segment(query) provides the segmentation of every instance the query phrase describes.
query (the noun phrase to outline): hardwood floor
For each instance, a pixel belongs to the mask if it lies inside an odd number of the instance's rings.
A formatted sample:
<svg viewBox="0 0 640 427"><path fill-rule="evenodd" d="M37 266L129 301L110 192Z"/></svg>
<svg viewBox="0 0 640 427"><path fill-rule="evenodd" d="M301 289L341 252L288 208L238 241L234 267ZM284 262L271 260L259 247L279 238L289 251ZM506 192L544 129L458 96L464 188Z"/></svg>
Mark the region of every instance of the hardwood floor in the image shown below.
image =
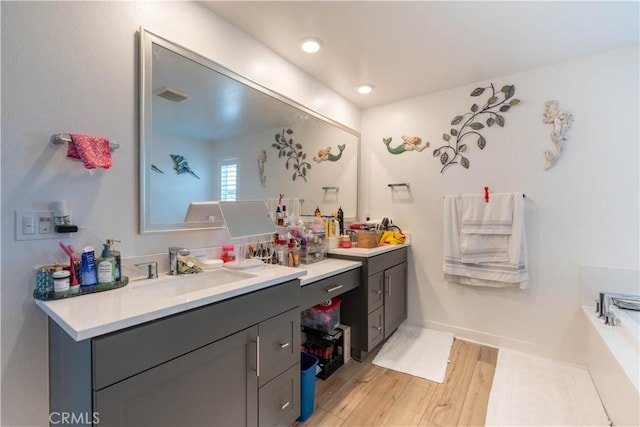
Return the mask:
<svg viewBox="0 0 640 427"><path fill-rule="evenodd" d="M350 361L326 380L316 379L315 407L313 414L304 422L293 423L296 427L313 426L483 426L485 422L487 405L497 359L498 349L455 339L451 351L445 378L445 383L441 384L377 366L372 364L375 352L361 363Z"/></svg>

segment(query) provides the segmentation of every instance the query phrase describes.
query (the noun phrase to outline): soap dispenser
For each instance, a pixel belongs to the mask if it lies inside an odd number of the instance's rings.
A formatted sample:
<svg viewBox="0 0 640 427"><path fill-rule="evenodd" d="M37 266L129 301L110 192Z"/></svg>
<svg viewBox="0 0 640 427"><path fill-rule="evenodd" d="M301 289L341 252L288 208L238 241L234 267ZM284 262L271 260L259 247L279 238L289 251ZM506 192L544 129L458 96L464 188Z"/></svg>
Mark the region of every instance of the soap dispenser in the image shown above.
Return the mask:
<svg viewBox="0 0 640 427"><path fill-rule="evenodd" d="M114 277L115 281L121 281L121 255L119 251L114 249L114 242L122 242L114 239L107 239L105 244L103 244L103 250L101 255L103 258L110 257L115 257L115 272Z"/></svg>

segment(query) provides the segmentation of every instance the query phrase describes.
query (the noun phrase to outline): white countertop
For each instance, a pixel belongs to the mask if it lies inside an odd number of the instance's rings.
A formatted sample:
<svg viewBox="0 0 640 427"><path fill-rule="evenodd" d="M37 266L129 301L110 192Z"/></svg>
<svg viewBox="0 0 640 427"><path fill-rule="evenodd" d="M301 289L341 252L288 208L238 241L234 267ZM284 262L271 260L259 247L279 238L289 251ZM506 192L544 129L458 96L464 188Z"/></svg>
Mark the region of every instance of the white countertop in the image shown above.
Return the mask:
<svg viewBox="0 0 640 427"><path fill-rule="evenodd" d="M386 245L374 248L367 249L363 248L354 247L345 249L346 248L333 248L328 250L328 254L333 254L340 255L358 257L370 257L395 250L405 247L409 247L410 245L408 242L403 244L393 245Z"/></svg>
<svg viewBox="0 0 640 427"><path fill-rule="evenodd" d="M97 293L50 301L36 300L36 304L71 336L74 340L79 341L206 305L265 288L300 277L305 274L305 270L274 265L265 265L260 267L241 271L231 271L247 277L239 280L173 296L165 291L216 279L217 272L229 272L229 269L223 268L207 271L194 275L162 276L157 279L150 279L131 281L124 287Z"/></svg>
<svg viewBox="0 0 640 427"><path fill-rule="evenodd" d="M326 258L328 259L307 265L302 265L298 268L306 271L306 275L301 277L301 287L333 275L345 272L362 266L362 262L358 261L353 261L334 258Z"/></svg>
<svg viewBox="0 0 640 427"><path fill-rule="evenodd" d="M302 286L330 276L359 267L362 262L336 259L327 259L316 263L293 268L274 265L267 265L240 271L223 268L192 275L162 276L157 279L150 279L131 281L125 287L97 293L51 301L36 300L36 304L75 340L79 341L206 305L265 288L300 277ZM230 283L216 285L183 293L179 293L197 284L213 283L220 276L217 272L242 275L241 279Z"/></svg>

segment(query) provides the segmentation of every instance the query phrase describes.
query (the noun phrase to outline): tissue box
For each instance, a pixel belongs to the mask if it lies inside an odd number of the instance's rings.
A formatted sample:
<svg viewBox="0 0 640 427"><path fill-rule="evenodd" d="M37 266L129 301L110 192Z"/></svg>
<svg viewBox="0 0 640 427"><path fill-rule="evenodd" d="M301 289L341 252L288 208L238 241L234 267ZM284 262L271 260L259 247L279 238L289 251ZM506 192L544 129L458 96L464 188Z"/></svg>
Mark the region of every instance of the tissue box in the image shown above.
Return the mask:
<svg viewBox="0 0 640 427"><path fill-rule="evenodd" d="M301 325L303 326L330 334L335 332L337 327L340 322L340 304L341 302L339 298L334 298L321 304L312 307L301 312Z"/></svg>

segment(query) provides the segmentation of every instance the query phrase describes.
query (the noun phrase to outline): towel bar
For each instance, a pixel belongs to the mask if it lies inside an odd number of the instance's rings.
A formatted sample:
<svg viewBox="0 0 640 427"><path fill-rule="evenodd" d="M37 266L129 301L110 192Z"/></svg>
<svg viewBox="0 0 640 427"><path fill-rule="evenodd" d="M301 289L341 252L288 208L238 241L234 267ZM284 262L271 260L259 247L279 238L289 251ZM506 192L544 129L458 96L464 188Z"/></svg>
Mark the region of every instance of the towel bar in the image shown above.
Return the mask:
<svg viewBox="0 0 640 427"><path fill-rule="evenodd" d="M59 133L51 136L50 141L54 144L59 145L71 142L72 141L71 136L70 134L66 133ZM110 143L110 151L113 152L120 147L120 145L115 143Z"/></svg>
<svg viewBox="0 0 640 427"><path fill-rule="evenodd" d="M526 194L523 193L522 196L524 198L526 198ZM444 194L443 197L442 195L443 199L445 198Z"/></svg>

